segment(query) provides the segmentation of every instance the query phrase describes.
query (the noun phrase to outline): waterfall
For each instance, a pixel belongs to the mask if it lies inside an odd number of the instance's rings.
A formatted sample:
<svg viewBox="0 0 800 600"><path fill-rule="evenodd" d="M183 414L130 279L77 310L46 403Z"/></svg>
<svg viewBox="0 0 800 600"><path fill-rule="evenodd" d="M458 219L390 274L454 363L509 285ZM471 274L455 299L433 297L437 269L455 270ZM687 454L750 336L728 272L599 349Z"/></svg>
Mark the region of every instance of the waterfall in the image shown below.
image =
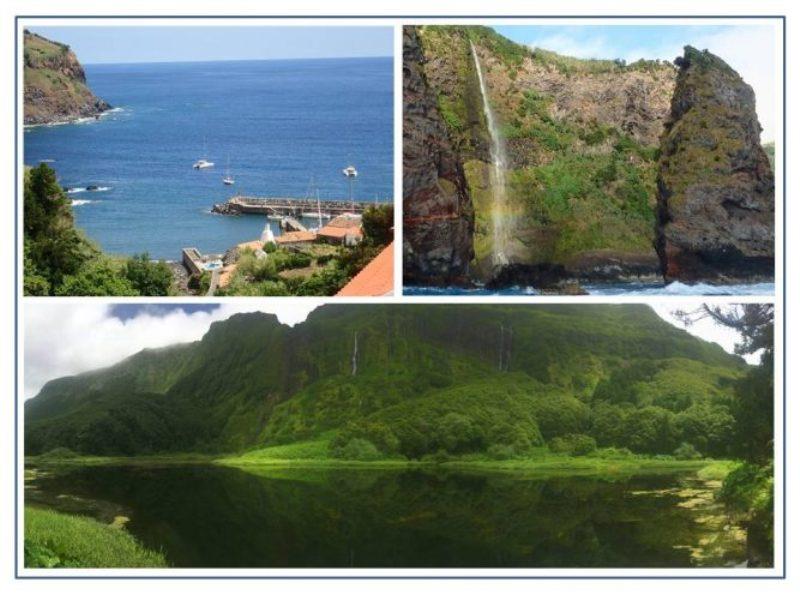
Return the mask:
<svg viewBox="0 0 800 600"><path fill-rule="evenodd" d="M499 333L499 349L498 370L501 372L510 370L509 369L511 357L513 334L513 329L509 326L507 329L501 322Z"/></svg>
<svg viewBox="0 0 800 600"><path fill-rule="evenodd" d="M500 334L499 355L499 359L498 370L502 372L503 370L504 341L504 327L501 323L500 328Z"/></svg>
<svg viewBox="0 0 800 600"><path fill-rule="evenodd" d="M509 263L505 253L507 243L509 238L506 212L507 208L506 187L507 156L504 142L498 130L493 110L490 105L481 67L474 45L470 41L470 47L479 81L484 113L491 140L490 156L492 161L492 169L490 173L490 184L492 196L492 260L493 266L501 266Z"/></svg>
<svg viewBox="0 0 800 600"><path fill-rule="evenodd" d="M508 371L510 366L511 358L512 347L513 335L513 328L509 325L507 332L508 333L507 337L505 366L505 370Z"/></svg>
<svg viewBox="0 0 800 600"><path fill-rule="evenodd" d="M354 377L357 373L358 353L358 333L357 330L354 334L354 343L353 352L351 360L351 373Z"/></svg>

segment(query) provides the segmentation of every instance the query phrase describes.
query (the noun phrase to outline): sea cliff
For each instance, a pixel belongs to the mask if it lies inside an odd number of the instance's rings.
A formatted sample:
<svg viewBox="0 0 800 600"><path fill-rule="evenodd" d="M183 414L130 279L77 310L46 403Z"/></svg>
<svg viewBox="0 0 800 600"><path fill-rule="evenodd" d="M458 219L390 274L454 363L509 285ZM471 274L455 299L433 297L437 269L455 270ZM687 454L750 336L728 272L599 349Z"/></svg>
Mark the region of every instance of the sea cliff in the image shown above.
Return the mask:
<svg viewBox="0 0 800 600"><path fill-rule="evenodd" d="M73 121L78 119L95 117L112 108L107 102L95 96L87 85L84 69L69 46L46 38L26 30L24 34L24 125L39 125Z"/></svg>

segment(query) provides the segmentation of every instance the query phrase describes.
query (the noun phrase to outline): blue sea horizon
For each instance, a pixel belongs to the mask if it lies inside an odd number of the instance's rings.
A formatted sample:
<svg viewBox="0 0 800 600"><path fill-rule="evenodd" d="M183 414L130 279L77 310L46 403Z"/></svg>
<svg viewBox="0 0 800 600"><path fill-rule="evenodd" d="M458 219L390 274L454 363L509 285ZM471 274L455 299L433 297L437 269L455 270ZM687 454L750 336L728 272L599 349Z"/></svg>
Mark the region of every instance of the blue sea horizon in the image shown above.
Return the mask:
<svg viewBox="0 0 800 600"><path fill-rule="evenodd" d="M63 125L26 128L24 135L24 163L30 166L49 161L72 200L76 223L108 253L121 255L148 252L152 258L179 260L181 247L193 246L205 253L221 253L240 242L258 238L266 221L261 215L232 217L210 214L211 207L235 194L265 196L316 197L343 200L349 197L348 181L341 172L344 167L353 163L360 172L354 186L354 198L361 202L393 201L393 61L392 57L178 63L98 64L85 66L88 83L95 94L116 108L99 119ZM216 163L213 169L194 170L191 165L201 157ZM221 182L229 164L235 184L227 187Z"/></svg>

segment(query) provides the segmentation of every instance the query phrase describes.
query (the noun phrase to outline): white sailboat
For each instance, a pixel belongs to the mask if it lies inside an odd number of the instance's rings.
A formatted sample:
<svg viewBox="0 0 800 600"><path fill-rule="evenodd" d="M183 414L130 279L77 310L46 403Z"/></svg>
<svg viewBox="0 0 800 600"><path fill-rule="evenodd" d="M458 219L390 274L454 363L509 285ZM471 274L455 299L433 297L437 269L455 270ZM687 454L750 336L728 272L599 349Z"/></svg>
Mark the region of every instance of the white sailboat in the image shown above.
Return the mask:
<svg viewBox="0 0 800 600"><path fill-rule="evenodd" d="M226 171L222 181L224 185L234 185L235 181L230 172L230 158L228 155Z"/></svg>
<svg viewBox="0 0 800 600"><path fill-rule="evenodd" d="M319 193L317 190L317 212L306 212L302 213L302 216L308 218L317 218L320 229L322 226L322 220L325 219L330 220L332 215L321 212L321 202L319 197Z"/></svg>
<svg viewBox="0 0 800 600"><path fill-rule="evenodd" d="M321 206L319 196L319 188L314 185L314 180L312 176L309 186L309 190L305 199L310 200L313 192L316 192L317 204L317 211L313 212L309 211L300 213L302 217L312 219L318 219L319 225L321 229L323 218L330 219L331 215L321 213Z"/></svg>

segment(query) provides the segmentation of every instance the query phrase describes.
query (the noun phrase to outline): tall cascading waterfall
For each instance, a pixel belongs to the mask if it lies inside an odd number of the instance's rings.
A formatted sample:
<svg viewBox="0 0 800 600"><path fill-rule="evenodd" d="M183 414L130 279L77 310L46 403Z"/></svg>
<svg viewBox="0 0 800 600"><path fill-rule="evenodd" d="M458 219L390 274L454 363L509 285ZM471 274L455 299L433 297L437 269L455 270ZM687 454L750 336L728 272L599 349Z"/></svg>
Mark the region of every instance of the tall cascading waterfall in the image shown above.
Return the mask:
<svg viewBox="0 0 800 600"><path fill-rule="evenodd" d="M351 361L351 375L354 376L357 374L358 358L358 334L357 330L354 334L354 343L352 356Z"/></svg>
<svg viewBox="0 0 800 600"><path fill-rule="evenodd" d="M512 344L513 336L513 330L511 326L505 327L501 322L499 329L499 335L498 370L502 372L504 371L508 371L511 359Z"/></svg>
<svg viewBox="0 0 800 600"><path fill-rule="evenodd" d="M474 46L470 41L470 48L478 77L481 93L484 113L491 140L490 156L492 161L492 169L490 173L490 183L492 195L492 263L494 267L508 264L506 250L509 238L507 215L506 171L508 162L504 142L498 130L495 116L490 104L480 62Z"/></svg>

